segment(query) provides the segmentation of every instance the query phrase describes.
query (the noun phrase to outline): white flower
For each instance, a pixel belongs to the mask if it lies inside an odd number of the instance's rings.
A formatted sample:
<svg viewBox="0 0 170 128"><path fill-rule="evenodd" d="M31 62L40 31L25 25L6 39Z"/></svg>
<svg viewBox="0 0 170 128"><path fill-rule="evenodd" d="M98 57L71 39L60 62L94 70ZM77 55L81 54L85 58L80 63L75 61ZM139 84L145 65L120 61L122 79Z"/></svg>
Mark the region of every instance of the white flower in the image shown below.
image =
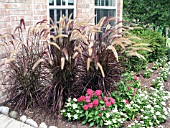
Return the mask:
<svg viewBox="0 0 170 128"><path fill-rule="evenodd" d="M68 102L72 101L71 100L71 98L68 98Z"/></svg>
<svg viewBox="0 0 170 128"><path fill-rule="evenodd" d="M144 121L140 121L141 124L144 124Z"/></svg>
<svg viewBox="0 0 170 128"><path fill-rule="evenodd" d="M75 109L77 108L77 104L73 104L72 108L73 106L73 109Z"/></svg>
<svg viewBox="0 0 170 128"><path fill-rule="evenodd" d="M148 116L145 116L144 119L148 119Z"/></svg>
<svg viewBox="0 0 170 128"><path fill-rule="evenodd" d="M163 117L161 118L166 119L166 116L164 115L161 116Z"/></svg>
<svg viewBox="0 0 170 128"><path fill-rule="evenodd" d="M158 111L157 110L156 115L160 116L158 115L160 115L162 114Z"/></svg>
<svg viewBox="0 0 170 128"><path fill-rule="evenodd" d="M151 108L152 107L149 103L145 108Z"/></svg>
<svg viewBox="0 0 170 128"><path fill-rule="evenodd" d="M80 113L80 111L78 110L75 111L78 113Z"/></svg>
<svg viewBox="0 0 170 128"><path fill-rule="evenodd" d="M165 102L161 102L162 105L166 106L166 103Z"/></svg>
<svg viewBox="0 0 170 128"><path fill-rule="evenodd" d="M160 106L159 105L155 105L156 108L160 108Z"/></svg>
<svg viewBox="0 0 170 128"><path fill-rule="evenodd" d="M73 98L73 101L77 102L77 99L75 98Z"/></svg>
<svg viewBox="0 0 170 128"><path fill-rule="evenodd" d="M105 120L107 121L103 124L106 125L111 125L113 123L109 120Z"/></svg>
<svg viewBox="0 0 170 128"><path fill-rule="evenodd" d="M71 118L71 114L69 113L67 113L68 118Z"/></svg>
<svg viewBox="0 0 170 128"><path fill-rule="evenodd" d="M158 125L160 123L157 119L156 121Z"/></svg>
<svg viewBox="0 0 170 128"><path fill-rule="evenodd" d="M109 118L110 116L110 114L108 113L106 113L106 117Z"/></svg>
<svg viewBox="0 0 170 128"><path fill-rule="evenodd" d="M67 111L64 109L60 111L63 113Z"/></svg>
<svg viewBox="0 0 170 128"><path fill-rule="evenodd" d="M76 113L73 117L75 118L73 119L78 119L78 117Z"/></svg>
<svg viewBox="0 0 170 128"><path fill-rule="evenodd" d="M158 128L165 128L161 125L159 125Z"/></svg>
<svg viewBox="0 0 170 128"><path fill-rule="evenodd" d="M156 119L157 118L154 114L153 118Z"/></svg>
<svg viewBox="0 0 170 128"><path fill-rule="evenodd" d="M124 122L120 119L117 120L121 123L122 123Z"/></svg>
<svg viewBox="0 0 170 128"><path fill-rule="evenodd" d="M126 104L127 109L128 108L132 108L130 104Z"/></svg>
<svg viewBox="0 0 170 128"><path fill-rule="evenodd" d="M154 113L154 109L152 107L150 111L152 113Z"/></svg>
<svg viewBox="0 0 170 128"><path fill-rule="evenodd" d="M112 119L112 122L114 123L118 122L114 119Z"/></svg>
<svg viewBox="0 0 170 128"><path fill-rule="evenodd" d="M116 107L114 110L111 111L114 113L118 112L117 108Z"/></svg>
<svg viewBox="0 0 170 128"><path fill-rule="evenodd" d="M151 122L148 123L152 126L154 124Z"/></svg>
<svg viewBox="0 0 170 128"><path fill-rule="evenodd" d="M68 102L66 106L68 107L71 106L70 102L69 104Z"/></svg>

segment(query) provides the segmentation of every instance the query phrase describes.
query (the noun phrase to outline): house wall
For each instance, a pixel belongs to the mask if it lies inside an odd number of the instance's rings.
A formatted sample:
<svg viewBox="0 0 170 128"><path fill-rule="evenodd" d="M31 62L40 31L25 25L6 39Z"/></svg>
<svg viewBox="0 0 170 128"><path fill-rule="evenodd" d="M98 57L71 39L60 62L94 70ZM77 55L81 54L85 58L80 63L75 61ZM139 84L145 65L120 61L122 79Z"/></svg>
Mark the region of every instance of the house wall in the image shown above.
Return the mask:
<svg viewBox="0 0 170 128"><path fill-rule="evenodd" d="M20 19L24 19L25 20L26 28L28 28L28 26L33 25L37 22L47 18L47 0L0 0L0 34L7 33L13 33L15 28L19 25L20 21ZM8 68L5 66L1 66L0 69L0 103L1 103L7 99L6 90L6 86L3 86L2 83L2 79L3 79L2 75L5 68ZM4 61L5 51L3 47L0 47L0 66ZM1 45L1 40L0 43Z"/></svg>
<svg viewBox="0 0 170 128"><path fill-rule="evenodd" d="M13 33L14 29L19 25L20 19L24 19L27 27L28 29L28 26L33 25L37 22L43 20L43 19L47 19L48 15L48 0L0 0L0 34L5 33ZM95 11L94 10L94 0L77 0L76 7L76 17L83 18L90 18L90 17L94 16ZM0 103L1 103L7 99L6 95L6 91L5 86L2 86L2 74L3 70L7 67L1 65L0 69ZM123 0L117 0L117 17L118 21L122 21L122 6ZM0 66L4 60L4 51L3 47L0 47Z"/></svg>

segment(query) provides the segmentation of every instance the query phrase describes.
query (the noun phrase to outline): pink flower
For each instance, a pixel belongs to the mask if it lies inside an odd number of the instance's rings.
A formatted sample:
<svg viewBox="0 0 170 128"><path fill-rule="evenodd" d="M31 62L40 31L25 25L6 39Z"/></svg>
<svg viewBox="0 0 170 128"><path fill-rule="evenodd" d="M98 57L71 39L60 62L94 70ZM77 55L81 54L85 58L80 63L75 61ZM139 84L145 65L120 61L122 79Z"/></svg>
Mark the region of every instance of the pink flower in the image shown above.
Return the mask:
<svg viewBox="0 0 170 128"><path fill-rule="evenodd" d="M80 96L77 100L78 102L85 101L85 96Z"/></svg>
<svg viewBox="0 0 170 128"><path fill-rule="evenodd" d="M88 104L91 100L91 97L90 96L87 96L86 95L85 100Z"/></svg>
<svg viewBox="0 0 170 128"><path fill-rule="evenodd" d="M93 106L98 106L99 103L97 99L94 99L93 104Z"/></svg>
<svg viewBox="0 0 170 128"><path fill-rule="evenodd" d="M94 95L99 96L103 93L102 92L101 90L96 90L94 93Z"/></svg>
<svg viewBox="0 0 170 128"><path fill-rule="evenodd" d="M130 101L126 100L126 104L129 104L129 102Z"/></svg>
<svg viewBox="0 0 170 128"><path fill-rule="evenodd" d="M86 93L91 97L93 93L93 90L91 89L87 89Z"/></svg>
<svg viewBox="0 0 170 128"><path fill-rule="evenodd" d="M106 96L104 99L105 103L106 102L109 100Z"/></svg>
<svg viewBox="0 0 170 128"><path fill-rule="evenodd" d="M115 104L115 99L111 98L110 99L111 104Z"/></svg>
<svg viewBox="0 0 170 128"><path fill-rule="evenodd" d="M111 102L107 102L105 103L106 107L110 107L111 106Z"/></svg>
<svg viewBox="0 0 170 128"><path fill-rule="evenodd" d="M84 110L88 110L88 105L84 105L83 108Z"/></svg>
<svg viewBox="0 0 170 128"><path fill-rule="evenodd" d="M130 88L132 87L128 86L128 90L130 90Z"/></svg>
<svg viewBox="0 0 170 128"><path fill-rule="evenodd" d="M135 76L134 75L134 80L138 81L139 79L139 77Z"/></svg>
<svg viewBox="0 0 170 128"><path fill-rule="evenodd" d="M102 97L100 96L97 97L99 98L97 99L102 100Z"/></svg>
<svg viewBox="0 0 170 128"><path fill-rule="evenodd" d="M138 89L139 88L134 88L134 92L136 92Z"/></svg>
<svg viewBox="0 0 170 128"><path fill-rule="evenodd" d="M91 108L93 108L93 103L88 103L88 107Z"/></svg>
<svg viewBox="0 0 170 128"><path fill-rule="evenodd" d="M102 116L102 114L99 114L99 116Z"/></svg>

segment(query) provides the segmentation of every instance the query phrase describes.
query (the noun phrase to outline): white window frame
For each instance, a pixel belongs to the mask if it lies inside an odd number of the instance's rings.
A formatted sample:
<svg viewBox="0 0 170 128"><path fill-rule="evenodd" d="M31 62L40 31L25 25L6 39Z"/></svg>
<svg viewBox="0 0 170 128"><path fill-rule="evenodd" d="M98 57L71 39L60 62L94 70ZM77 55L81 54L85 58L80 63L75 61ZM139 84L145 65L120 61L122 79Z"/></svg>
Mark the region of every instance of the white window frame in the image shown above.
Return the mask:
<svg viewBox="0 0 170 128"><path fill-rule="evenodd" d="M62 9L61 10L63 9L68 10L69 9L73 9L74 14L73 15L74 17L73 18L77 17L76 16L76 0L73 0L74 4L72 5L68 5L68 2L69 0L64 1L66 2L66 5L62 5L62 2L61 5L57 5L56 0L54 0L54 5L49 5L49 0L48 1L48 20L49 22L50 13L50 9L54 9L54 17L58 17L56 16L57 12L56 14L56 8L58 10ZM58 19L54 18L54 23L58 23L57 22L56 20ZM68 17L70 16L65 16Z"/></svg>
<svg viewBox="0 0 170 128"><path fill-rule="evenodd" d="M97 9L102 9L105 10L103 9L113 10L111 9L115 10L116 21L117 23L117 0L115 0L115 6L96 6L95 4L94 8L95 10L94 11ZM100 2L101 4L101 0L99 0ZM96 24L96 19L95 22ZM94 0L94 1L95 1L96 0Z"/></svg>

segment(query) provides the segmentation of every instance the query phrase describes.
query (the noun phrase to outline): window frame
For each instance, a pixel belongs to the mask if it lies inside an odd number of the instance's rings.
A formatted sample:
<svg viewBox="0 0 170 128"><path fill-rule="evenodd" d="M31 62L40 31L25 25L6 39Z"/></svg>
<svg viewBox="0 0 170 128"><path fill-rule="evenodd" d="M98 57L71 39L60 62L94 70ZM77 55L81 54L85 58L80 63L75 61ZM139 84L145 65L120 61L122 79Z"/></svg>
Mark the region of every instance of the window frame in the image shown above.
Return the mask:
<svg viewBox="0 0 170 128"><path fill-rule="evenodd" d="M95 5L95 3L94 4L94 11L96 11L96 9L101 9L105 10L103 9L112 10L112 9L115 10L116 21L117 23L117 0L115 0L115 6L101 6L97 5L99 6ZM96 18L95 20L95 25L96 23ZM93 1L95 2L95 0ZM100 1L101 1L102 0L100 0ZM96 15L96 14L95 13L95 15Z"/></svg>
<svg viewBox="0 0 170 128"><path fill-rule="evenodd" d="M74 4L72 5L68 5L68 2L69 0L64 1L66 2L66 5L57 5L57 4L56 0L54 0L54 5L49 5L49 1L51 0L48 0L48 22L50 18L50 10L53 9L54 11L54 17L58 17L57 16L57 12L55 11L60 10L64 10L73 9L73 14L74 12L73 17L74 19L76 16L76 1L78 0L73 0ZM55 18L54 19L54 23L57 23L57 19Z"/></svg>

